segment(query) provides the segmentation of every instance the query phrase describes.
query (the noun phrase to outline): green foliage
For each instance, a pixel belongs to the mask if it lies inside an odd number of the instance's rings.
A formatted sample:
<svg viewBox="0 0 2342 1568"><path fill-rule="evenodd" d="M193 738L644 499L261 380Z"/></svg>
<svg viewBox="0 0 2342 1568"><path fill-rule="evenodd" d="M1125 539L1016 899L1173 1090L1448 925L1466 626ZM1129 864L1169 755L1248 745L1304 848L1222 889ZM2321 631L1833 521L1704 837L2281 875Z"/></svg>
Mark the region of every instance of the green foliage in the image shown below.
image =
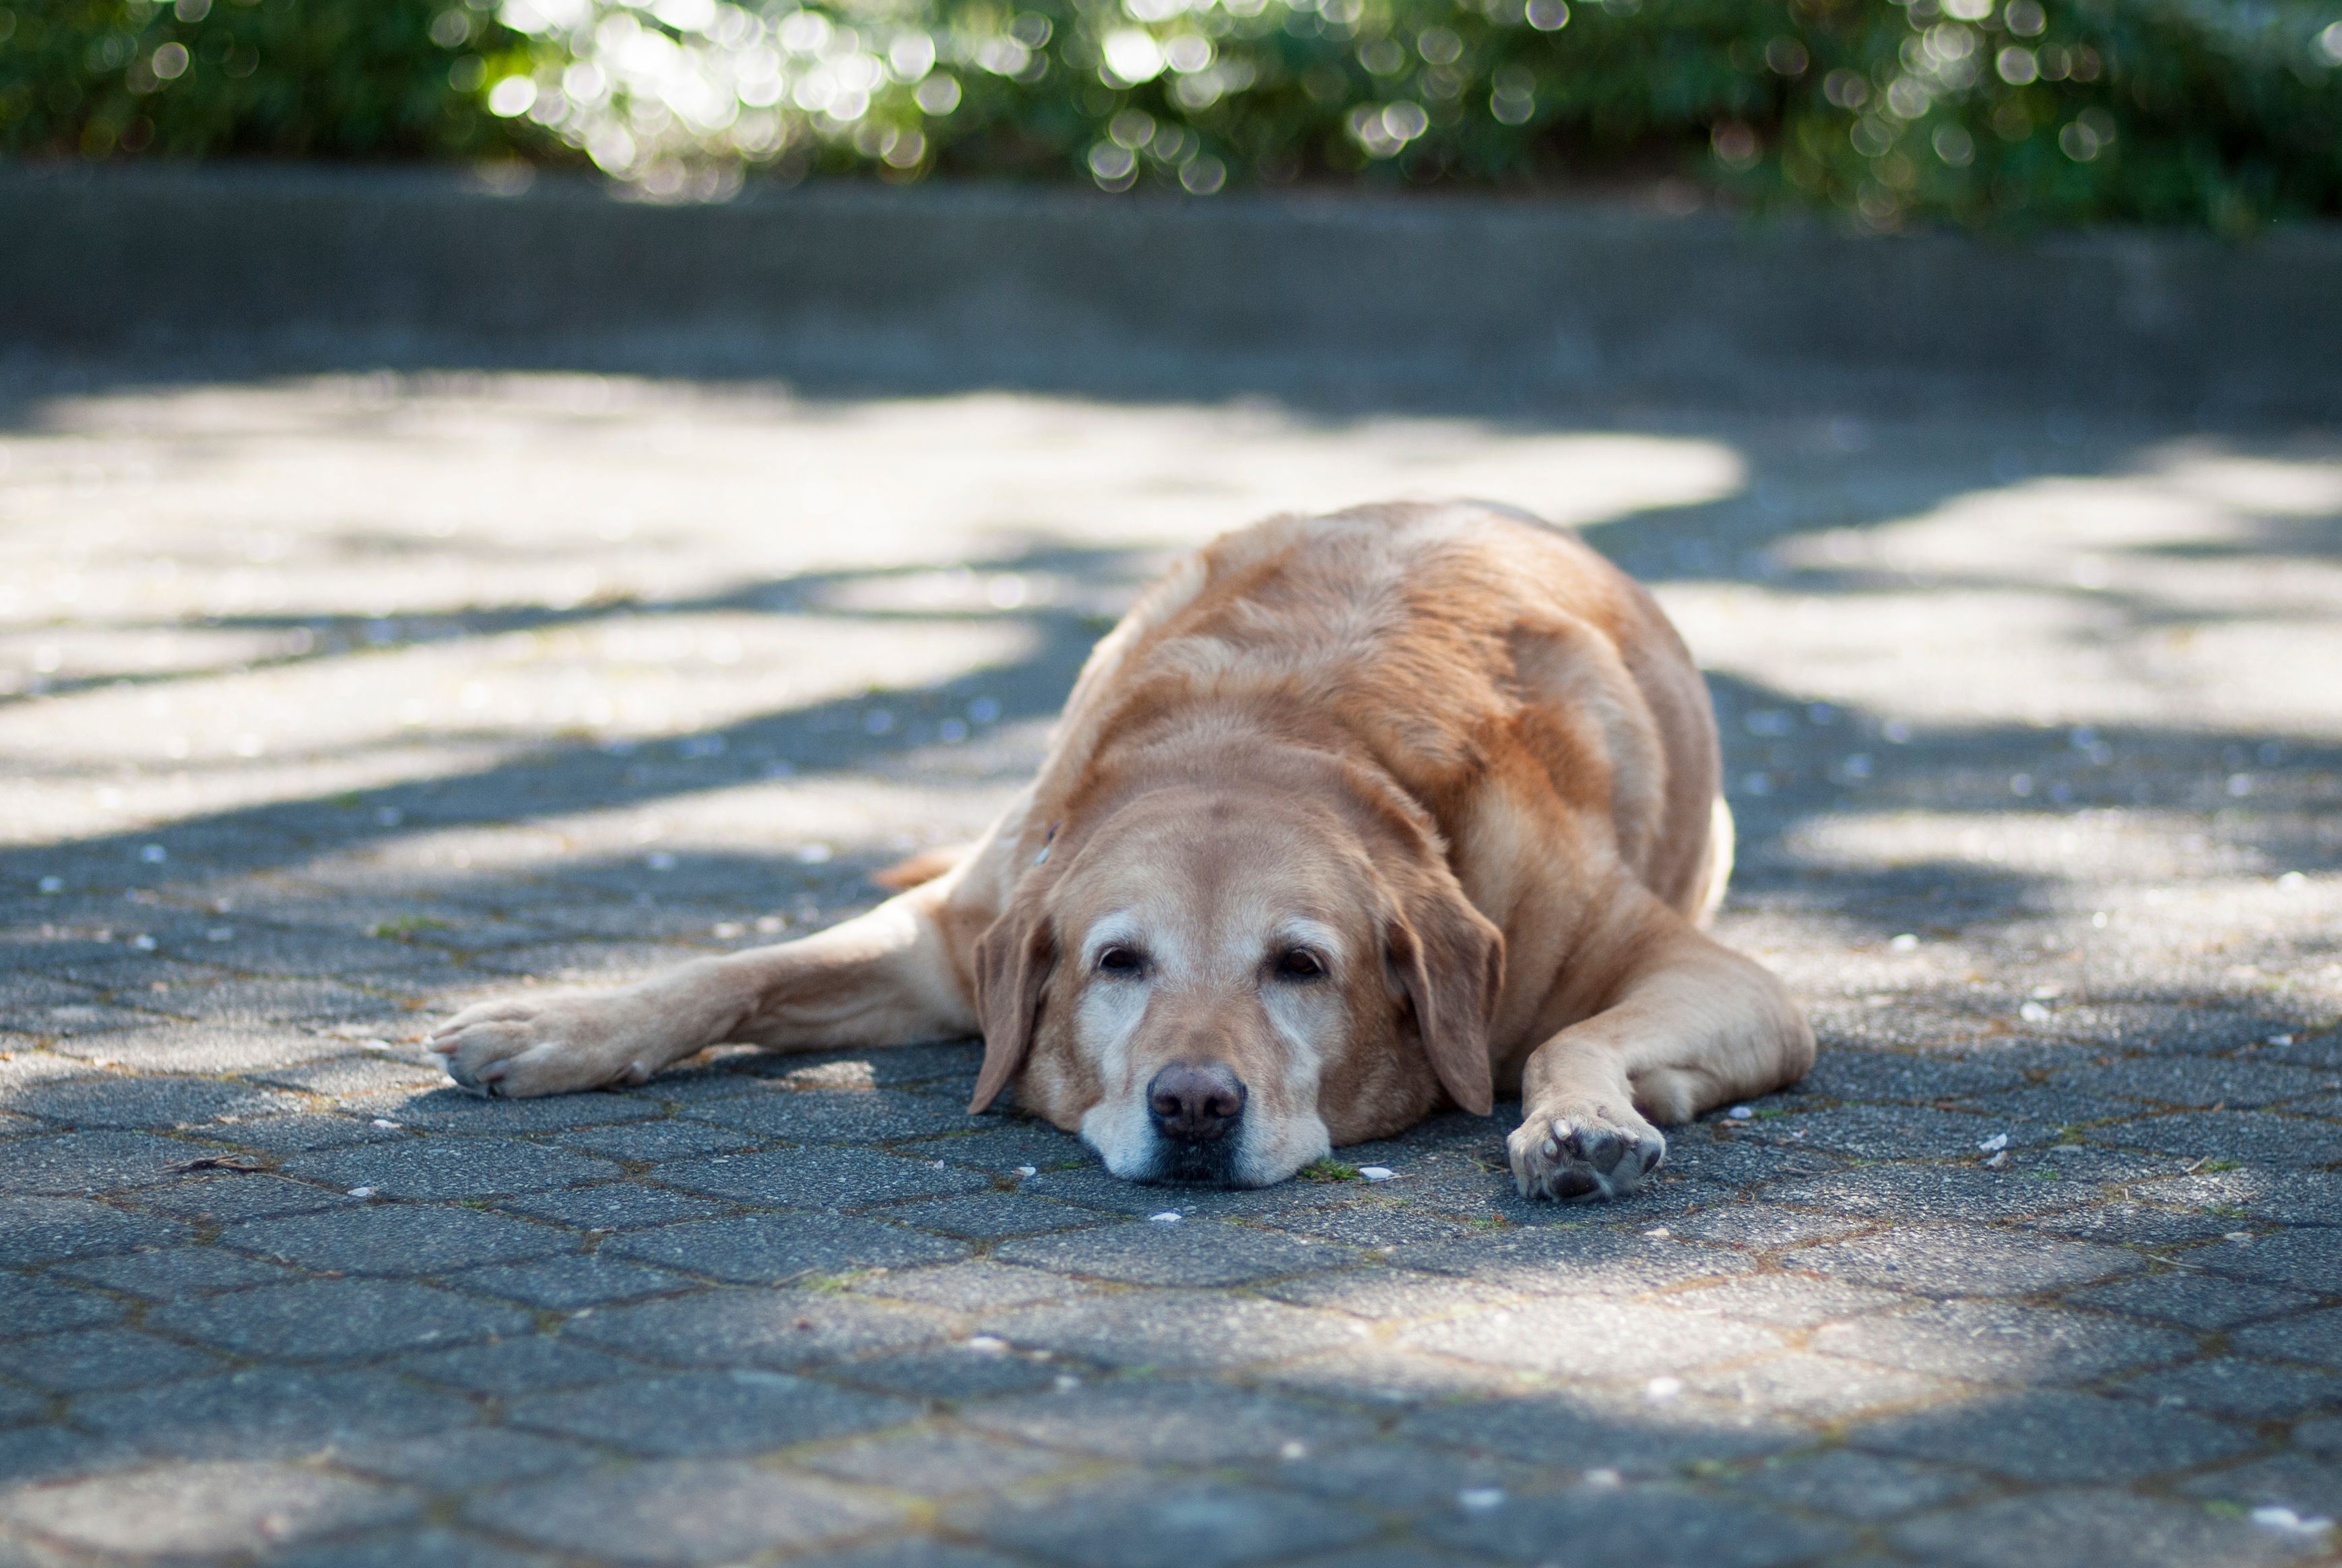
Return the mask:
<svg viewBox="0 0 2342 1568"><path fill-rule="evenodd" d="M518 39L487 15L441 0L0 0L0 150L18 155L99 157L122 153L414 158L485 155L514 147L513 127L485 111L478 91L496 56L512 52Z"/></svg>
<svg viewBox="0 0 2342 1568"><path fill-rule="evenodd" d="M175 12L134 0L56 0L0 36L0 148L471 156L513 148L539 159L585 158L658 195L721 194L747 171L1013 176L1196 192L1303 183L1536 190L1689 178L1754 208L1821 207L1871 227L2141 220L2245 231L2268 220L2342 214L2342 0L759 0L756 10L705 0L504 0L500 21L447 0L182 0ZM156 51L175 41L194 60L183 76L158 83Z"/></svg>

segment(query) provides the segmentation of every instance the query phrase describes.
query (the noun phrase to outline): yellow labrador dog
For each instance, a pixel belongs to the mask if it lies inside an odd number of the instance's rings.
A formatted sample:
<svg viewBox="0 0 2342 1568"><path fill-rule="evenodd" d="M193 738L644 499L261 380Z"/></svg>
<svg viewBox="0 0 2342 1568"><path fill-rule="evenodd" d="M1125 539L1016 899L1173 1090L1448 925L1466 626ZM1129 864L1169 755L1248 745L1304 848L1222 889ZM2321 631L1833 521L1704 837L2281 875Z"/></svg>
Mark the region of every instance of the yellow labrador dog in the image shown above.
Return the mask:
<svg viewBox="0 0 2342 1568"><path fill-rule="evenodd" d="M1172 569L1096 649L1076 684L1038 776L956 866L814 937L702 961L611 992L520 996L466 1009L432 1037L455 1081L497 1095L538 1095L642 1082L667 1064L720 1042L795 1048L883 1045L981 1033L986 1046L972 1111L1016 1085L1017 1104L1084 1139L1122 1178L1256 1186L1279 1182L1336 1145L1391 1135L1448 1103L1481 1114L1517 1089L1526 1113L1507 1147L1522 1193L1565 1200L1633 1193L1664 1157L1661 1125L1793 1083L1810 1066L1814 1040L1800 1011L1771 973L1701 934L1729 874L1732 839L1708 696L1683 644L1649 595L1577 540L1505 509L1463 504L1384 504L1319 517L1280 517L1225 537Z"/></svg>

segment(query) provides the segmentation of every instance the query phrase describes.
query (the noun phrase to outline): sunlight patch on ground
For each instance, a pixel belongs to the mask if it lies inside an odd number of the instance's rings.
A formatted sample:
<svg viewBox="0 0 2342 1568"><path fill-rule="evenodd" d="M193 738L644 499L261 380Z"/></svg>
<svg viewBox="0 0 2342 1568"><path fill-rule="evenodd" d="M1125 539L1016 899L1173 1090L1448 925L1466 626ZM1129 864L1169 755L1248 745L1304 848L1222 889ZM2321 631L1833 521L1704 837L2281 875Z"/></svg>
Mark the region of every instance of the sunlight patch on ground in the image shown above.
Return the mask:
<svg viewBox="0 0 2342 1568"><path fill-rule="evenodd" d="M2288 461L2227 454L2200 442L2149 453L2134 470L2101 477L2049 477L1962 492L1913 518L1787 536L1771 554L1785 582L1671 584L1660 595L1704 664L1745 679L1918 723L1969 725L2145 724L2324 737L2342 735L2332 673L2342 668L2342 566L2304 530L2342 515L2342 460L2324 456Z"/></svg>

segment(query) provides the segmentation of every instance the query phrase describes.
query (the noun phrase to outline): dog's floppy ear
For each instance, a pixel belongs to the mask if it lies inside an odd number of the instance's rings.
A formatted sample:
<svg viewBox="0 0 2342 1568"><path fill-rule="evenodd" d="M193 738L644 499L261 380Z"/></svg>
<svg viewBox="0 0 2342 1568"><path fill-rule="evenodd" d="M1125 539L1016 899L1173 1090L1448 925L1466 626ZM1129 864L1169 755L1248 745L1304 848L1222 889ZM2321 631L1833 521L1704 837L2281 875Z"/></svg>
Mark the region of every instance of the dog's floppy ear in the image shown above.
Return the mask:
<svg viewBox="0 0 2342 1568"><path fill-rule="evenodd" d="M1056 960L1054 930L1032 877L1027 885L978 940L974 958L976 1010L985 1044L983 1064L969 1107L970 1114L987 1109L1024 1064L1030 1045L1046 984Z"/></svg>
<svg viewBox="0 0 2342 1568"><path fill-rule="evenodd" d="M1486 1116L1494 1109L1488 1035L1502 982L1505 947L1501 932L1471 904L1444 866L1410 887L1387 925L1387 958L1394 978L1411 1004L1416 1033L1442 1085L1456 1105Z"/></svg>

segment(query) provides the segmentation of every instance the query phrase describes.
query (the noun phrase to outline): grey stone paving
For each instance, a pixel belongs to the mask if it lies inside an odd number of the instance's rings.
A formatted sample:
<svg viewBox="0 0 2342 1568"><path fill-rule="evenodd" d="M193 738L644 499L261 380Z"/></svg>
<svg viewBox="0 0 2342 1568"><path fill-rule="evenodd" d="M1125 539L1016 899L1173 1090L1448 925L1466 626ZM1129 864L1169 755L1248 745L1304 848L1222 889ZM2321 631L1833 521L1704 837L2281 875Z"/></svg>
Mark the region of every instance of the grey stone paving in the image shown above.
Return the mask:
<svg viewBox="0 0 2342 1568"><path fill-rule="evenodd" d="M2293 1563L2336 1560L2342 1467L2342 449L2332 436L1949 411L1934 421L1394 412L1010 395L811 397L765 385L522 374L132 383L84 370L17 366L0 424L0 1563L1096 1565ZM599 979L816 928L868 904L870 868L973 830L1029 766L1082 651L1168 551L1267 510L1413 493L1493 494L1573 522L1657 587L1713 678L1743 846L1723 934L1783 972L1813 1011L1826 1050L1804 1086L1681 1130L1655 1193L1614 1209L1531 1207L1512 1195L1497 1121L1452 1116L1347 1157L1396 1174L1233 1193L1124 1186L1045 1125L965 1113L974 1045L789 1058L718 1050L630 1093L492 1104L448 1088L416 1043L431 1018L525 980Z"/></svg>

